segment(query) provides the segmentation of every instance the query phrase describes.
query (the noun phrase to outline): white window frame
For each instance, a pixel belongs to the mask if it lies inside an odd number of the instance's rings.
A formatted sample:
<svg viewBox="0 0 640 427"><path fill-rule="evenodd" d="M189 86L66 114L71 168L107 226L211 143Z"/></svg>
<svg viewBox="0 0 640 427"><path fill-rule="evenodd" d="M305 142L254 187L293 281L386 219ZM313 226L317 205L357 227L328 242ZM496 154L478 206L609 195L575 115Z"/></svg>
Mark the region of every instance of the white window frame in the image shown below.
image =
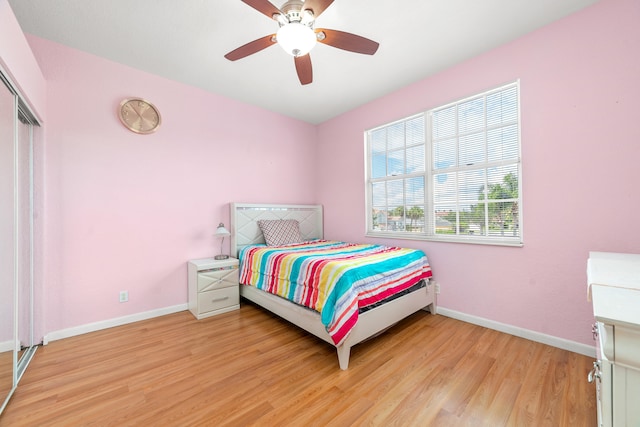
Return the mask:
<svg viewBox="0 0 640 427"><path fill-rule="evenodd" d="M403 119L372 128L364 132L366 169L365 170L366 226L365 235L369 237L421 240L508 246L523 246L523 202L522 183L520 83L518 80L499 87L481 92ZM474 169L480 169L506 165L515 166L518 172L518 196L516 200L518 204L518 235L483 235L461 234L460 228L456 225L456 234L441 234L436 232L435 224L434 199L434 176L443 171L434 169L433 160L434 145L432 140L433 126L432 117L434 112L454 106L479 97L482 97L514 87L517 94L517 159L505 161L490 162L489 159L470 167ZM381 181L411 177L416 173L372 179L372 150L370 138L372 133L383 128L414 119L421 116L425 119L425 170L423 174L425 180L424 223L424 232L373 229L373 184ZM466 165L449 168L448 172L457 172L467 169ZM484 129L485 135L489 128L485 124ZM489 234L489 227L486 227L486 233ZM456 190L457 198L460 193Z"/></svg>

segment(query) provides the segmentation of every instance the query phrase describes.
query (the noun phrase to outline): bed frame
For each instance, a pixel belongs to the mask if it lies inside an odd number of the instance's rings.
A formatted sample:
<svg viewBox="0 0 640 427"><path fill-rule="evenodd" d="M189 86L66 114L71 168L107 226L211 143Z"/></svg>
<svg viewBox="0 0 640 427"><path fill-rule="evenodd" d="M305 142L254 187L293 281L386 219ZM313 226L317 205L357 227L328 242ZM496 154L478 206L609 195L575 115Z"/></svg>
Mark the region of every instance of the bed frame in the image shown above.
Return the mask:
<svg viewBox="0 0 640 427"><path fill-rule="evenodd" d="M231 250L235 257L244 246L265 242L257 223L259 219L294 219L299 221L302 239L312 239L323 238L323 213L321 205L284 205L231 203L230 225L231 229ZM417 290L361 314L356 325L341 345L336 346L340 368L345 371L348 367L351 347L382 332L408 316L422 309L426 309L435 315L437 308L434 286L428 282L426 287ZM298 305L278 296L267 293L251 286L240 285L240 295L329 343L335 345L320 320L320 314L313 310Z"/></svg>

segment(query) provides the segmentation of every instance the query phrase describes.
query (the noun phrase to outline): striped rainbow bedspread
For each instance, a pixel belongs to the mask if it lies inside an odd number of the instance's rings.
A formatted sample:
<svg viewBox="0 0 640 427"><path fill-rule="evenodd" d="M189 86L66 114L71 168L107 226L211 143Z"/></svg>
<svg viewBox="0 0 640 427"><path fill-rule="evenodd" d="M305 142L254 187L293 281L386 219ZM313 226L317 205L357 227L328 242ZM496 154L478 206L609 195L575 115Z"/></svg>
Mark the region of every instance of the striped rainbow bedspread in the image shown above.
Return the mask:
<svg viewBox="0 0 640 427"><path fill-rule="evenodd" d="M244 247L239 255L240 261L240 283L254 286L264 291L275 294L317 311L321 314L321 320L336 345L341 344L358 320L359 308L373 304L410 287L422 280L431 277L432 273L425 254L419 250L368 244L355 244L335 241L316 240L309 242L277 247L262 245Z"/></svg>

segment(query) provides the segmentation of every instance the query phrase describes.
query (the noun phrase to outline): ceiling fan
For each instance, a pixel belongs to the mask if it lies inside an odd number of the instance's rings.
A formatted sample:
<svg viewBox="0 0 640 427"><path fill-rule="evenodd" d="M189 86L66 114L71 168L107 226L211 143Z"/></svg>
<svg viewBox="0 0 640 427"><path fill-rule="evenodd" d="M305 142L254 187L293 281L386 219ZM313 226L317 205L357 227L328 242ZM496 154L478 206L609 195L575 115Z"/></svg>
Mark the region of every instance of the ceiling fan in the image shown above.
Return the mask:
<svg viewBox="0 0 640 427"><path fill-rule="evenodd" d="M314 29L315 20L332 4L334 0L289 0L279 9L268 0L240 0L248 5L277 22L280 27L275 34L268 35L248 43L226 54L225 58L234 61L258 52L274 44L278 44L288 53L293 56L298 77L302 86L311 83L313 79L312 65L309 53L314 46L318 42L341 49L357 53L372 55L377 51L379 44L369 39L343 31L324 29Z"/></svg>

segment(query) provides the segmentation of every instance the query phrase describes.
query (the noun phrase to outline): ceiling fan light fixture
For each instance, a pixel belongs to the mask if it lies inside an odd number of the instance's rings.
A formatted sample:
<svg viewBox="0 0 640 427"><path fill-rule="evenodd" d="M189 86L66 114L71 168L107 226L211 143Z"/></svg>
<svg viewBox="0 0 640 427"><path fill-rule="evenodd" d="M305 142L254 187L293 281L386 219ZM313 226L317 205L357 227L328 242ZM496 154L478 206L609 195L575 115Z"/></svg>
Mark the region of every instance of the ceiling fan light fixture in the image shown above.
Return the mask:
<svg viewBox="0 0 640 427"><path fill-rule="evenodd" d="M289 54L296 57L305 55L310 52L317 42L316 36L312 28L306 25L296 22L292 22L280 27L277 32L276 36L278 44Z"/></svg>

